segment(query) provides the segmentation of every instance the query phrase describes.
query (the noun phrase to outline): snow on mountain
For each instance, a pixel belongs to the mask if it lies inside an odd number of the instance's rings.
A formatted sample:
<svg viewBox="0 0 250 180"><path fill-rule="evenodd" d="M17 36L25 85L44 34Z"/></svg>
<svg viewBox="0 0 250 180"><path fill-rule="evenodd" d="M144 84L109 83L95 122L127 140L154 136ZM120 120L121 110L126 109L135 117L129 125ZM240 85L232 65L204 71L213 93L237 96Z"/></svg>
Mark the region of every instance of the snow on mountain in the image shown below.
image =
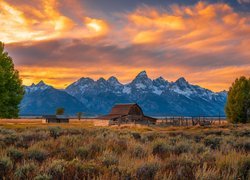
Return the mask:
<svg viewBox="0 0 250 180"><path fill-rule="evenodd" d="M44 81L40 81L38 84L34 84L34 83L30 86L25 86L25 92L28 93L32 93L36 91L42 91L53 87L51 86L50 86L44 83Z"/></svg>
<svg viewBox="0 0 250 180"><path fill-rule="evenodd" d="M76 114L78 112L82 112L86 111L86 107L79 101L74 97L64 91L53 88L53 87L46 84L42 81L41 81L37 84L33 84L30 86L26 86L25 89L25 94L23 99L20 105L20 114L23 115L42 115L55 114L57 108L61 107L64 108L66 113L70 115Z"/></svg>
<svg viewBox="0 0 250 180"><path fill-rule="evenodd" d="M116 77L112 76L107 80L101 78L96 81L90 78L81 78L67 87L64 91L68 94L75 98L87 108L88 113L97 114L103 114L108 112L115 103L123 103L136 102L141 106L146 114L153 115L213 115L224 114L224 106L226 101L227 93L225 91L216 93L196 85L191 85L184 77L180 78L174 82L169 82L161 77L157 78L153 80L148 77L146 71L141 71L129 84L121 84ZM36 85L31 85L30 87L26 87L27 94L31 92L38 92L52 87L47 85L42 81Z"/></svg>

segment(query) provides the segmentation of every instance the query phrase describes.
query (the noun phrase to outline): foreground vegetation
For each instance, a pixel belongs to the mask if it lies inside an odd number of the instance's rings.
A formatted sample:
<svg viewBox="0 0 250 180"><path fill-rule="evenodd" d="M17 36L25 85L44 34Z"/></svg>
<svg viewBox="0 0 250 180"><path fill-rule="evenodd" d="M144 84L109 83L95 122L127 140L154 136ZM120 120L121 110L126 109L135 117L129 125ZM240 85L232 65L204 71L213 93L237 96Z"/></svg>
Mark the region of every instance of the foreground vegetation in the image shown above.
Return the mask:
<svg viewBox="0 0 250 180"><path fill-rule="evenodd" d="M38 180L55 179L210 179L250 179L250 125L224 125L220 127L213 127L207 128L201 127L179 128L158 128L144 127L140 128L122 127L118 128L74 127L70 125L61 127L53 126L49 127L43 126L9 125L0 127L0 179L34 179Z"/></svg>

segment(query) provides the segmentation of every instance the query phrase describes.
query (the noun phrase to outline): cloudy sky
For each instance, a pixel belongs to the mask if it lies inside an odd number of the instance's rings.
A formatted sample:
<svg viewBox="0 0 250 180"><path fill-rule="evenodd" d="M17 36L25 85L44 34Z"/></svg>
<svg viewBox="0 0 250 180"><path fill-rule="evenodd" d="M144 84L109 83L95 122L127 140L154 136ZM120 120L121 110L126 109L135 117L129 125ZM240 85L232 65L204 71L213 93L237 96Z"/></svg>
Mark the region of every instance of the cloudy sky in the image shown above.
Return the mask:
<svg viewBox="0 0 250 180"><path fill-rule="evenodd" d="M190 82L217 91L227 89L235 78L242 75L250 76L250 0L210 0L206 1L190 0L108 0L0 0L0 41L4 42L7 50L12 57L25 85L42 80L61 89L81 77L90 77L94 79L101 77L107 78L114 75L123 83L129 83L140 71L145 70L152 79L161 76L170 81L174 81L183 76Z"/></svg>

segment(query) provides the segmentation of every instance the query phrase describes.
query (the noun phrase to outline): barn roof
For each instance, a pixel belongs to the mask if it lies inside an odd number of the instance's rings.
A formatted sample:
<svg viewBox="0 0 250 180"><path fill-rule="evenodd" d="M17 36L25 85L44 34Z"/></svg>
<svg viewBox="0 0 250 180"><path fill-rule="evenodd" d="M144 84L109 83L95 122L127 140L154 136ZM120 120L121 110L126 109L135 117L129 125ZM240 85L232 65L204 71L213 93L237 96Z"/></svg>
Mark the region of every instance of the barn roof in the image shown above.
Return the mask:
<svg viewBox="0 0 250 180"><path fill-rule="evenodd" d="M132 108L136 106L137 107L141 109L136 103L131 103L129 104L118 104L114 105L114 106L109 114L110 115L128 115L131 109Z"/></svg>

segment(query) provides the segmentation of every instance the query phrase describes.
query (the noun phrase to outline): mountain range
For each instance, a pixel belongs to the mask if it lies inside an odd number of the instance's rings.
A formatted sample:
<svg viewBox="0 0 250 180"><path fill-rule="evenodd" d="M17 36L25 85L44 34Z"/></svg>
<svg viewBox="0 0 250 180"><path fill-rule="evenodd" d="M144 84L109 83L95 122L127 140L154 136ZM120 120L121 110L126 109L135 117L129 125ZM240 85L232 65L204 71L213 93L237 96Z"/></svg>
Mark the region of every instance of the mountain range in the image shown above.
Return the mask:
<svg viewBox="0 0 250 180"><path fill-rule="evenodd" d="M119 103L138 103L142 108L146 115L157 116L213 116L224 115L224 108L227 96L227 91L215 92L190 83L182 77L174 82L170 82L161 77L151 80L145 71L141 71L129 84L123 84L119 82L117 78L113 76L106 80L102 77L96 81L90 78L81 78L64 89L60 90L46 84L42 81L37 84L33 84L30 86L25 86L25 95L20 106L20 115L35 115L54 114L58 107L62 107L66 110L65 114L74 115L78 112L84 112L85 115L94 116L108 113L114 104Z"/></svg>

